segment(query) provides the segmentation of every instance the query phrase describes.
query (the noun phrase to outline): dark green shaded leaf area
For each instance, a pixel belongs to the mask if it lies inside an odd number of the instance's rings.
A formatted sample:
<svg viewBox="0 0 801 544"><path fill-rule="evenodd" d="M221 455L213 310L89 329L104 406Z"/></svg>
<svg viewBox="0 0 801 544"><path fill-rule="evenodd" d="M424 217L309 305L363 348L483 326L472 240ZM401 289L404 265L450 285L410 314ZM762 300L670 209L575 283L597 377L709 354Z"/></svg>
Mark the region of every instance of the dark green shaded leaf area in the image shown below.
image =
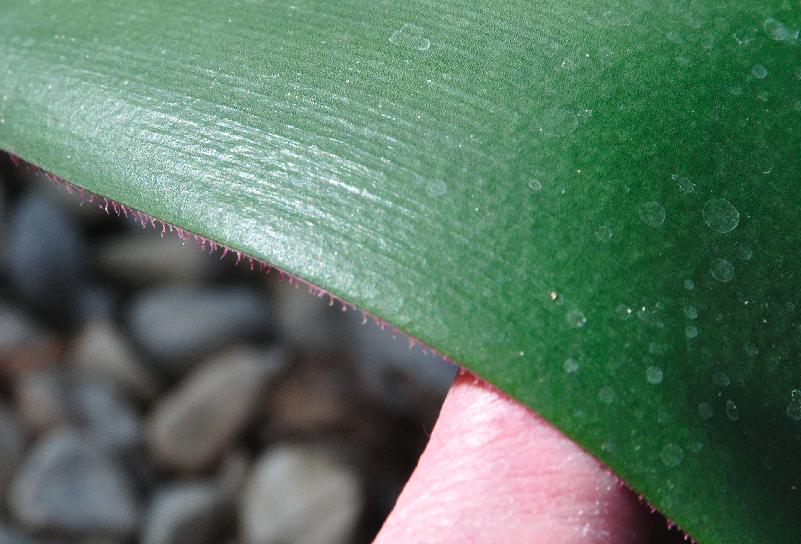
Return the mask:
<svg viewBox="0 0 801 544"><path fill-rule="evenodd" d="M551 420L701 543L799 542L801 532L801 390L800 341L801 161L801 4L793 1L459 1L361 2L4 0L0 14L0 147L76 184L275 264L385 319L473 370Z"/></svg>

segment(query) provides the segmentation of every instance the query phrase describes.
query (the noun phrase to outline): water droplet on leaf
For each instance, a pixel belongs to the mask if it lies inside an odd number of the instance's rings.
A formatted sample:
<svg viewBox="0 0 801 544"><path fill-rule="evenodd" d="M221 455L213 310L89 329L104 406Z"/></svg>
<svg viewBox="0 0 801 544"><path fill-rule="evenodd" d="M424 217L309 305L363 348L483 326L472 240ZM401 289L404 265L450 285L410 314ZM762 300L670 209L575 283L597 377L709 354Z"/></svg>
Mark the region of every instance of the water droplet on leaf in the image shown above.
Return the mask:
<svg viewBox="0 0 801 544"><path fill-rule="evenodd" d="M765 20L763 27L768 36L777 41L783 41L792 42L798 39L799 35L799 30L791 30L785 23L773 18L769 18Z"/></svg>
<svg viewBox="0 0 801 544"><path fill-rule="evenodd" d="M801 390L796 389L791 392L791 399L790 403L787 408L786 412L788 416L792 419L797 420L801 420Z"/></svg>
<svg viewBox="0 0 801 544"><path fill-rule="evenodd" d="M659 227L665 222L666 214L664 207L658 202L652 200L641 205L639 209L639 215L642 221L648 225L654 227Z"/></svg>
<svg viewBox="0 0 801 544"><path fill-rule="evenodd" d="M586 324L587 320L585 316L582 311L576 310L570 310L566 315L566 321L571 327L578 328L582 328Z"/></svg>
<svg viewBox="0 0 801 544"><path fill-rule="evenodd" d="M609 241L612 237L613 234L610 228L606 226L600 226L596 232L596 236L597 240L602 241Z"/></svg>
<svg viewBox="0 0 801 544"><path fill-rule="evenodd" d="M440 180L434 180L427 185L426 191L429 197L434 198L441 197L447 193L447 186L444 181Z"/></svg>
<svg viewBox="0 0 801 544"><path fill-rule="evenodd" d="M393 44L412 49L423 51L429 50L431 46L430 40L426 39L422 28L413 24L404 24L400 29L395 31L391 36L389 40Z"/></svg>
<svg viewBox="0 0 801 544"><path fill-rule="evenodd" d="M739 222L739 212L729 201L723 198L712 198L706 202L703 208L702 213L705 223L713 230L720 233L726 233L730 232L736 228Z"/></svg>
<svg viewBox="0 0 801 544"><path fill-rule="evenodd" d="M656 385L662 383L664 375L662 369L655 366L651 366L646 369L646 379L648 383Z"/></svg>
<svg viewBox="0 0 801 544"><path fill-rule="evenodd" d="M715 384L722 387L726 387L730 384L730 380L726 373L718 372L713 375L713 380Z"/></svg>
<svg viewBox="0 0 801 544"><path fill-rule="evenodd" d="M541 183L538 179L531 179L528 184L529 188L533 191L535 192L539 192L543 187Z"/></svg>
<svg viewBox="0 0 801 544"><path fill-rule="evenodd" d="M699 403L698 408L699 415L704 419L708 419L712 417L714 412L711 404L706 402L701 402L703 403Z"/></svg>
<svg viewBox="0 0 801 544"><path fill-rule="evenodd" d="M684 451L678 446L672 443L664 446L660 456L663 463L669 467L675 467L681 464L684 458Z"/></svg>
<svg viewBox="0 0 801 544"><path fill-rule="evenodd" d="M736 252L739 259L747 261L751 259L753 255L753 250L750 244L744 242L738 244L736 248Z"/></svg>
<svg viewBox="0 0 801 544"><path fill-rule="evenodd" d="M605 404L612 404L615 399L615 394L611 387L605 386L600 389L598 394L599 400Z"/></svg>
<svg viewBox="0 0 801 544"><path fill-rule="evenodd" d="M695 183L687 177L677 177L678 181L678 185L683 192L688 194L693 192L695 188Z"/></svg>
<svg viewBox="0 0 801 544"><path fill-rule="evenodd" d="M732 421L737 421L739 418L739 411L737 406L735 402L731 400L727 400L726 405L726 413L728 418Z"/></svg>
<svg viewBox="0 0 801 544"><path fill-rule="evenodd" d="M714 260L713 260L710 268L710 272L713 278L718 281L724 283L731 281L734 276L734 266L726 259L719 258Z"/></svg>
<svg viewBox="0 0 801 544"><path fill-rule="evenodd" d="M615 310L616 315L621 319L629 319L633 314L633 310L629 307L624 304L619 304Z"/></svg>
<svg viewBox="0 0 801 544"><path fill-rule="evenodd" d="M573 112L557 107L544 110L537 118L537 125L540 133L546 136L553 137L562 137L570 134L579 126L579 120L577 115Z"/></svg>
<svg viewBox="0 0 801 544"><path fill-rule="evenodd" d="M760 79L765 79L769 73L763 64L757 64L752 67L751 73L757 78Z"/></svg>
<svg viewBox="0 0 801 544"><path fill-rule="evenodd" d="M563 365L565 372L570 373L574 373L578 371L580 365L578 361L573 358L569 358L565 360L564 365Z"/></svg>

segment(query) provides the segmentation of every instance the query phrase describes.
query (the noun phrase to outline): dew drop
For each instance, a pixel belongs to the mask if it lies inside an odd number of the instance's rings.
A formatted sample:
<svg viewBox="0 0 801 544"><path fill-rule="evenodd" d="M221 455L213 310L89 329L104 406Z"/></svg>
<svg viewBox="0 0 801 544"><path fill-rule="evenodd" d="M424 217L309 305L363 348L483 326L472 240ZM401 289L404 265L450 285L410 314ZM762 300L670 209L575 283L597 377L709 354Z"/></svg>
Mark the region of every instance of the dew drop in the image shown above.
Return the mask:
<svg viewBox="0 0 801 544"><path fill-rule="evenodd" d="M744 345L744 350L746 354L750 357L752 357L756 356L759 352L758 348L751 342L746 342Z"/></svg>
<svg viewBox="0 0 801 544"><path fill-rule="evenodd" d="M650 201L642 204L639 209L639 216L643 222L652 227L659 227L665 222L666 214L664 207L658 201Z"/></svg>
<svg viewBox="0 0 801 544"><path fill-rule="evenodd" d="M630 318L633 314L632 308L627 306L624 304L619 304L615 310L616 315L621 319L625 320Z"/></svg>
<svg viewBox="0 0 801 544"><path fill-rule="evenodd" d="M564 365L563 365L565 372L570 373L576 373L579 369L580 366L578 361L573 358L569 358L565 360Z"/></svg>
<svg viewBox="0 0 801 544"><path fill-rule="evenodd" d="M605 404L612 404L615 399L615 394L611 387L605 386L600 389L598 393L599 400Z"/></svg>
<svg viewBox="0 0 801 544"><path fill-rule="evenodd" d="M751 259L753 255L753 250L750 244L745 242L737 244L736 251L738 258L747 261Z"/></svg>
<svg viewBox="0 0 801 544"><path fill-rule="evenodd" d="M720 233L726 233L730 232L736 228L739 222L739 212L729 201L723 198L712 198L706 202L703 208L702 213L705 223L713 230Z"/></svg>
<svg viewBox="0 0 801 544"><path fill-rule="evenodd" d="M685 335L688 339L692 339L697 337L698 335L698 331L697 327L692 325L689 325L685 327Z"/></svg>
<svg viewBox="0 0 801 544"><path fill-rule="evenodd" d="M684 451L678 446L672 443L664 446L660 455L662 462L669 467L676 467L680 465L684 458Z"/></svg>
<svg viewBox="0 0 801 544"><path fill-rule="evenodd" d="M537 120L539 132L545 136L554 137L562 137L570 134L579 126L579 120L577 115L572 112L558 107L554 107L546 110L540 114Z"/></svg>
<svg viewBox="0 0 801 544"><path fill-rule="evenodd" d="M539 192L543 187L541 182L537 179L531 179L528 184L528 186L531 190L535 192Z"/></svg>
<svg viewBox="0 0 801 544"><path fill-rule="evenodd" d="M404 47L421 51L426 51L431 48L431 41L424 37L424 33L422 28L416 25L407 23L393 33L389 40L393 44Z"/></svg>
<svg viewBox="0 0 801 544"><path fill-rule="evenodd" d="M658 302L651 307L645 306L641 306L636 312L638 319L650 325L660 328L664 328L665 325L661 318L663 307L662 303Z"/></svg>
<svg viewBox="0 0 801 544"><path fill-rule="evenodd" d="M432 198L436 198L444 196L447 192L447 187L446 183L442 180L435 180L427 185L426 190L427 195Z"/></svg>
<svg viewBox="0 0 801 544"><path fill-rule="evenodd" d="M596 232L596 236L597 240L602 241L608 241L611 239L613 234L610 228L606 226L600 226Z"/></svg>
<svg viewBox="0 0 801 544"><path fill-rule="evenodd" d="M697 308L694 306L691 305L684 307L683 311L684 311L685 318L693 320L697 318L698 317Z"/></svg>
<svg viewBox="0 0 801 544"><path fill-rule="evenodd" d="M710 272L713 278L718 281L724 283L731 281L734 276L734 266L726 259L719 258L712 261Z"/></svg>
<svg viewBox="0 0 801 544"><path fill-rule="evenodd" d="M791 393L791 400L787 408L786 412L789 417L794 420L801 420L801 390L795 388Z"/></svg>
<svg viewBox="0 0 801 544"><path fill-rule="evenodd" d="M627 26L631 24L631 22L628 15L623 12L616 11L612 10L608 10L603 12L599 18L600 22L604 23L610 26Z"/></svg>
<svg viewBox="0 0 801 544"><path fill-rule="evenodd" d="M721 387L726 387L730 384L730 380L726 373L718 372L713 375L713 380L715 384Z"/></svg>
<svg viewBox="0 0 801 544"><path fill-rule="evenodd" d="M661 368L655 366L651 366L646 369L646 379L648 383L656 385L662 383L664 374Z"/></svg>
<svg viewBox="0 0 801 544"><path fill-rule="evenodd" d="M364 127L362 131L364 136L369 139L375 138L379 133L379 128L375 125L369 125Z"/></svg>
<svg viewBox="0 0 801 544"><path fill-rule="evenodd" d="M695 183L687 177L683 176L675 176L674 179L676 179L678 183L679 187L681 191L688 194L693 192L695 189Z"/></svg>
<svg viewBox="0 0 801 544"><path fill-rule="evenodd" d="M799 36L799 30L792 30L779 20L773 18L769 18L765 20L763 27L768 36L777 41L784 41L791 42L797 40Z"/></svg>
<svg viewBox="0 0 801 544"><path fill-rule="evenodd" d="M769 73L763 64L757 64L752 67L751 73L757 78L760 79L765 79Z"/></svg>
<svg viewBox="0 0 801 544"><path fill-rule="evenodd" d="M739 411L734 401L730 400L727 400L726 405L726 413L728 418L732 421L737 421L739 418Z"/></svg>
<svg viewBox="0 0 801 544"><path fill-rule="evenodd" d="M570 310L566 315L566 322L572 327L576 328L580 328L584 327L587 321L586 317L581 311L577 310Z"/></svg>
<svg viewBox="0 0 801 544"><path fill-rule="evenodd" d="M714 412L712 407L710 403L706 402L701 402L703 403L699 403L698 408L699 415L704 419L709 419L713 416Z"/></svg>
<svg viewBox="0 0 801 544"><path fill-rule="evenodd" d="M685 289L688 290L693 290L695 286L695 282L691 279L685 279L683 284Z"/></svg>

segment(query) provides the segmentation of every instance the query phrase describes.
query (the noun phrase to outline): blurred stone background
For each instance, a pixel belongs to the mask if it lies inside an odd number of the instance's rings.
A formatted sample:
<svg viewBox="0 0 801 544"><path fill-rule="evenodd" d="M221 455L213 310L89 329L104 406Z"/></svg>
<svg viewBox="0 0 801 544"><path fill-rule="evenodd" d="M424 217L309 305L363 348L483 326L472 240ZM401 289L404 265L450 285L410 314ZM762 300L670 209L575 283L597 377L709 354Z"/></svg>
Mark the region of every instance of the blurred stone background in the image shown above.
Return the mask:
<svg viewBox="0 0 801 544"><path fill-rule="evenodd" d="M369 543L387 515L423 449L455 370L436 356L425 353L361 317L276 277L202 251L193 240L183 242L87 204L37 173L14 167L6 156L0 154L0 544L295 544Z"/></svg>

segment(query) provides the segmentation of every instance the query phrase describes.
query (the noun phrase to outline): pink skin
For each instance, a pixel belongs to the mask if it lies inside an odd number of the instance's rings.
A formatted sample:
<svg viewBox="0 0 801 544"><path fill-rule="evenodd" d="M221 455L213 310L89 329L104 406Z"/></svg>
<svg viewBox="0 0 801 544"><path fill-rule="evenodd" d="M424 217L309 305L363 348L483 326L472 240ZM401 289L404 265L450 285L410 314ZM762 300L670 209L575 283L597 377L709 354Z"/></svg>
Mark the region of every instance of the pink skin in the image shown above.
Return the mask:
<svg viewBox="0 0 801 544"><path fill-rule="evenodd" d="M447 397L427 448L374 544L534 542L542 544L605 543L628 544L646 542L651 523L646 507L602 465L537 415L489 385L465 373L458 377Z"/></svg>

